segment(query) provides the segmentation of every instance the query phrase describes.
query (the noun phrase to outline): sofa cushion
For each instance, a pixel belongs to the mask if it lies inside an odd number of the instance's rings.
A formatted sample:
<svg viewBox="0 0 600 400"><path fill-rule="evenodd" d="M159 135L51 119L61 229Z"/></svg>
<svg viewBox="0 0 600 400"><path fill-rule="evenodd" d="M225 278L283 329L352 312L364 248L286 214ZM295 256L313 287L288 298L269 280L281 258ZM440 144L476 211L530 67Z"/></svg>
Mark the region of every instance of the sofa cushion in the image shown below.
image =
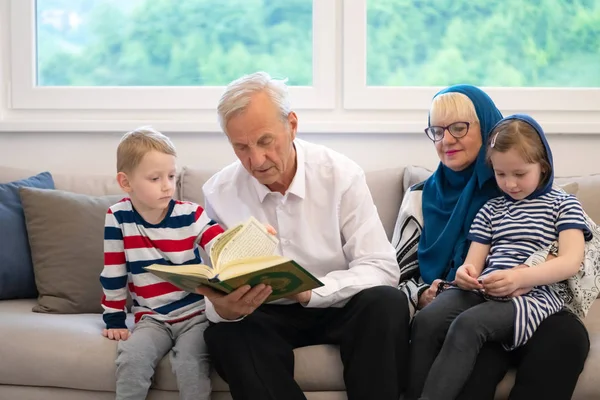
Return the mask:
<svg viewBox="0 0 600 400"><path fill-rule="evenodd" d="M0 302L0 338L10 338L10 345L6 339L0 347L0 385L23 385L57 387L99 391L115 391L115 362L117 342L109 340L101 335L103 324L101 316L96 314L62 315L33 313L30 308L35 304L35 300L9 300ZM300 386L306 391L344 391L343 370L338 349L334 346L322 345L296 349L295 376ZM177 390L176 380L172 372L169 357L165 356L158 365L152 387L163 390ZM228 391L226 383L212 372L213 391ZM133 318L129 314L127 324L131 327Z"/></svg>
<svg viewBox="0 0 600 400"><path fill-rule="evenodd" d="M91 174L73 174L57 173L50 170L55 183L55 188L59 190L63 190L71 192L96 196L113 195L118 195L123 193L116 180L116 174L97 175ZM32 170L0 166L0 183L8 182L25 178L40 172ZM180 199L179 189L175 191L174 198Z"/></svg>
<svg viewBox="0 0 600 400"><path fill-rule="evenodd" d="M210 169L204 169L188 167L184 167L181 173L179 183L179 193L182 201L190 201L204 206L204 196L202 191L202 187L206 181L219 171Z"/></svg>
<svg viewBox="0 0 600 400"><path fill-rule="evenodd" d="M366 180L373 198L373 200L389 240L391 241L396 220L404 193L402 182L405 168L396 168L374 171L369 171L365 173Z"/></svg>
<svg viewBox="0 0 600 400"><path fill-rule="evenodd" d="M381 220L383 224L389 239L391 239L393 232L395 222L403 195L402 183L404 168L397 168L366 172L365 177ZM182 201L191 201L204 206L204 196L202 191L202 187L207 180L218 171L212 170L184 167L181 175L179 189Z"/></svg>
<svg viewBox="0 0 600 400"><path fill-rule="evenodd" d="M0 184L0 235L1 239L0 244L0 299L25 298L32 298L36 296L37 292L34 279L33 268L26 227L25 218L19 192L19 187L33 187L50 189L55 188L51 173L45 172L28 178L8 183Z"/></svg>
<svg viewBox="0 0 600 400"><path fill-rule="evenodd" d="M103 249L104 221L106 212L110 206L120 200L122 196L107 196L97 197L57 190L47 190L24 188L20 190L25 213L36 283L39 294L38 304L33 311L55 313L102 313L100 302L102 293L99 277L103 267Z"/></svg>
<svg viewBox="0 0 600 400"><path fill-rule="evenodd" d="M405 192L412 186L425 180L434 172L424 167L416 166L407 166L404 173L403 184L403 188Z"/></svg>
<svg viewBox="0 0 600 400"><path fill-rule="evenodd" d="M600 224L600 203L598 200L600 197L600 174L592 174L594 175L567 177L556 177L556 183L563 185L570 182L578 184L577 196L586 212L595 223Z"/></svg>
<svg viewBox="0 0 600 400"><path fill-rule="evenodd" d="M592 191L594 186L593 179L590 179L596 175L592 175L588 177L570 177L556 178L555 183L568 193L575 195L580 196L580 183L584 181L587 185L585 189L587 191ZM403 187L405 191L413 185L424 181L432 175L433 171L423 167L417 166L408 166L405 170L403 182ZM600 175L597 175L598 179L594 184L600 187ZM584 193L584 197L591 197L589 193ZM600 189L599 187L597 195L600 195ZM580 197L580 200L583 205L583 201Z"/></svg>

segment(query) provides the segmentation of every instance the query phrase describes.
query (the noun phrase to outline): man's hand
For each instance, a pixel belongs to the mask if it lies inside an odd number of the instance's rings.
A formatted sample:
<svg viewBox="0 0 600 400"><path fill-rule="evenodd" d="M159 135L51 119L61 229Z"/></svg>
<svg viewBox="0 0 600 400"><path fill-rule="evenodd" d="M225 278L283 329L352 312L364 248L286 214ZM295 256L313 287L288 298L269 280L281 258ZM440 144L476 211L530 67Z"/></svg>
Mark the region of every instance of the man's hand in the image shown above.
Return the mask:
<svg viewBox="0 0 600 400"><path fill-rule="evenodd" d="M277 232L274 227L269 224L265 224L265 227L268 233L274 236L277 235Z"/></svg>
<svg viewBox="0 0 600 400"><path fill-rule="evenodd" d="M223 318L229 320L235 320L250 314L263 303L272 292L272 287L260 284L252 288L248 285L245 285L228 294L223 293L206 286L201 286L196 289L197 293L203 295L210 300L214 307L216 312Z"/></svg>
<svg viewBox="0 0 600 400"><path fill-rule="evenodd" d="M131 332L127 329L103 329L102 335L112 340L126 340L131 336Z"/></svg>
<svg viewBox="0 0 600 400"><path fill-rule="evenodd" d="M421 309L428 305L435 297L437 292L439 283L443 280L437 279L432 282L432 283L430 287L424 291L423 291L419 297L418 304L418 309Z"/></svg>
<svg viewBox="0 0 600 400"><path fill-rule="evenodd" d="M481 289L482 287L481 283L477 280L478 276L477 272L472 264L464 264L460 267L459 267L456 273L455 283L462 289L466 290L470 290Z"/></svg>
<svg viewBox="0 0 600 400"><path fill-rule="evenodd" d="M308 304L312 296L312 290L307 290L288 297L288 299L295 301L305 306Z"/></svg>
<svg viewBox="0 0 600 400"><path fill-rule="evenodd" d="M520 268L514 268L512 269L495 271L483 277L482 282L486 294L493 296L500 297L508 296L520 289L521 289L521 285L520 276L518 270Z"/></svg>

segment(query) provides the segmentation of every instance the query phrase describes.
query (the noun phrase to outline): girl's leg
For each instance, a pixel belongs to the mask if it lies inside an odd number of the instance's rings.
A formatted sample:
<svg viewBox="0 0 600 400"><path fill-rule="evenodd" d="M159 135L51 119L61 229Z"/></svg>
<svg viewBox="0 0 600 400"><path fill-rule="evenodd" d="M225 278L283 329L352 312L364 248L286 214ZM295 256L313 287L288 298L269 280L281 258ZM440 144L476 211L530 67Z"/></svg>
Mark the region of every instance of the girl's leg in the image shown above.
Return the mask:
<svg viewBox="0 0 600 400"><path fill-rule="evenodd" d="M510 342L513 336L515 310L512 302L487 301L465 311L456 318L450 327L442 348L433 365L428 375L422 395L422 399L439 400L453 400L458 396L470 375L480 350L484 343L492 341L497 342Z"/></svg>
<svg viewBox="0 0 600 400"><path fill-rule="evenodd" d="M432 302L417 313L414 318L411 330L410 359L408 388L405 394L405 399L409 400L416 399L420 396L429 371L441 348L450 325L460 313L484 301L478 294L458 289L449 289L438 296Z"/></svg>

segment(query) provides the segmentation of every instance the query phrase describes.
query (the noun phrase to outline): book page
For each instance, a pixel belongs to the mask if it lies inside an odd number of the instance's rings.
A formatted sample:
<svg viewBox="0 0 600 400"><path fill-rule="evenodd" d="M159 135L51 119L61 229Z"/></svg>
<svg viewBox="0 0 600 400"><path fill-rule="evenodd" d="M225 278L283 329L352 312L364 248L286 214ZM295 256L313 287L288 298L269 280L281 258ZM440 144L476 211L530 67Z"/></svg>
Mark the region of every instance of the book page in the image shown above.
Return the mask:
<svg viewBox="0 0 600 400"><path fill-rule="evenodd" d="M146 271L154 273L155 275L163 277L171 274L178 275L182 275L203 277L207 279L212 278L215 274L209 266L202 264L194 264L174 265L152 264L152 265L144 267Z"/></svg>
<svg viewBox="0 0 600 400"><path fill-rule="evenodd" d="M148 271L162 279L176 286L182 290L192 293L196 293L196 289L202 285L209 286L226 293L232 292L232 288L226 284L218 282L213 282L211 279L212 270L206 266L201 264L176 266L160 265L155 264L144 268Z"/></svg>
<svg viewBox="0 0 600 400"><path fill-rule="evenodd" d="M209 255L213 269L218 270L220 254L223 250L228 242L233 238L235 234L243 228L243 224L241 224L229 229L219 236L212 246L210 250L210 255Z"/></svg>
<svg viewBox="0 0 600 400"><path fill-rule="evenodd" d="M229 262L244 258L252 257L269 256L274 254L279 242L275 236L268 233L264 225L262 224L252 216L235 235L225 243L224 248L220 250L218 258L218 264L220 270Z"/></svg>

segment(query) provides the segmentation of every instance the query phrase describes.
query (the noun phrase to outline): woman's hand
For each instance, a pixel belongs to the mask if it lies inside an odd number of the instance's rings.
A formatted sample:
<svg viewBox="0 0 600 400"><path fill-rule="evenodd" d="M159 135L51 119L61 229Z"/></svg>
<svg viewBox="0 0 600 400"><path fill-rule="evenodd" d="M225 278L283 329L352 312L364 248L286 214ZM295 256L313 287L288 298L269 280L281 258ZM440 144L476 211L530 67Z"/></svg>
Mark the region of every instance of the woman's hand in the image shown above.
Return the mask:
<svg viewBox="0 0 600 400"><path fill-rule="evenodd" d="M430 287L424 291L423 291L419 297L417 308L421 309L428 305L435 298L438 288L439 283L443 280L437 279L432 282L432 283Z"/></svg>
<svg viewBox="0 0 600 400"><path fill-rule="evenodd" d="M455 282L461 289L468 290L482 289L483 287L481 283L477 280L478 274L475 268L472 264L464 264L457 269L456 275Z"/></svg>

